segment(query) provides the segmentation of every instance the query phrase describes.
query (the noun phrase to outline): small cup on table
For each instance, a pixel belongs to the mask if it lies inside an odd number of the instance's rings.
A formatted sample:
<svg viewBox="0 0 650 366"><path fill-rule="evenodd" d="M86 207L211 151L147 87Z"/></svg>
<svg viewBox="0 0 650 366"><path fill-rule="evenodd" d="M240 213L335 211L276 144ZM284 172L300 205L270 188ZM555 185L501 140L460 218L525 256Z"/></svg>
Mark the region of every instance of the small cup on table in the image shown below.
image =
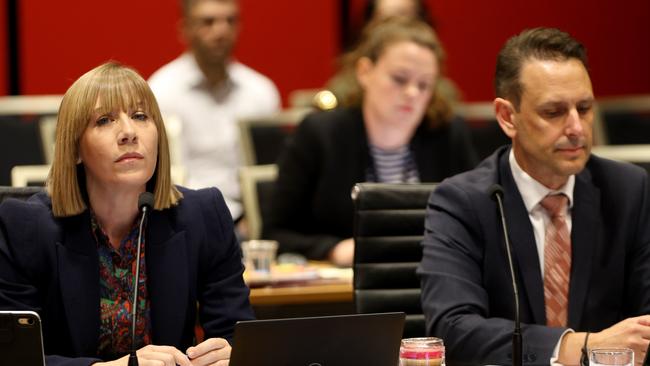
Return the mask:
<svg viewBox="0 0 650 366"><path fill-rule="evenodd" d="M400 366L445 366L445 350L443 340L439 338L431 337L421 337L419 338L406 338L401 340L399 363Z"/></svg>
<svg viewBox="0 0 650 366"><path fill-rule="evenodd" d="M634 366L634 353L632 349L626 348L596 348L589 351L589 366L606 366L610 365L625 366Z"/></svg>
<svg viewBox="0 0 650 366"><path fill-rule="evenodd" d="M275 262L278 246L278 242L273 240L250 240L242 242L243 261L246 269L254 272L258 275L270 275L271 269Z"/></svg>

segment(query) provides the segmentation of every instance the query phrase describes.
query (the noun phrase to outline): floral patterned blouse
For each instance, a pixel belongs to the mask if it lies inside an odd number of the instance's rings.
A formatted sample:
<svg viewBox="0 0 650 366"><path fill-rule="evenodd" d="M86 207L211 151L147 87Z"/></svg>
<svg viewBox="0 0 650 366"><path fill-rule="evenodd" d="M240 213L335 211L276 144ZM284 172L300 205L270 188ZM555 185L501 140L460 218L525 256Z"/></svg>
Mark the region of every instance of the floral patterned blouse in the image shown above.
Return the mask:
<svg viewBox="0 0 650 366"><path fill-rule="evenodd" d="M114 249L111 245L108 237L98 223L93 212L91 218L92 231L96 240L99 257L100 281L100 325L98 355L105 359L111 359L125 355L131 350L131 323L133 295L133 280L136 269L137 242L138 238L140 215L136 220L128 235L121 242L118 249ZM135 350L151 342L150 306L146 284L145 245L145 240L143 235L140 259L140 268L138 284L138 300Z"/></svg>

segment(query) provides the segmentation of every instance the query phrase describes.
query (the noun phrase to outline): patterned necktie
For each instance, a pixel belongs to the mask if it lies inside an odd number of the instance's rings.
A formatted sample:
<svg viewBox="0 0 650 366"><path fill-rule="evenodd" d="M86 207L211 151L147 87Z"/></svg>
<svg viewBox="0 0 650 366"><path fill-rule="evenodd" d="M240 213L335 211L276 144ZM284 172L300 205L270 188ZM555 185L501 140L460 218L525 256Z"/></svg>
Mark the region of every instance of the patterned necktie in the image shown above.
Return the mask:
<svg viewBox="0 0 650 366"><path fill-rule="evenodd" d="M570 236L565 219L565 215L568 198L563 194L547 195L541 202L542 207L546 210L551 219L546 228L544 254L544 290L547 325L555 327L565 327L567 323L568 305L568 296L571 266L571 247Z"/></svg>

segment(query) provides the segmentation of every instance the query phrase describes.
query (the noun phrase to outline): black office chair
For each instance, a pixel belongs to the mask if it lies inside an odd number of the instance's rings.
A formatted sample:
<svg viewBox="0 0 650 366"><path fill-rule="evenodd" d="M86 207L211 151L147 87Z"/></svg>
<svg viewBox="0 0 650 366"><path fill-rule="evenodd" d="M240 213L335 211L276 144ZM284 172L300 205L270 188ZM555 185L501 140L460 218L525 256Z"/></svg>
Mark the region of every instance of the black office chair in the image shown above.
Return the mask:
<svg viewBox="0 0 650 366"><path fill-rule="evenodd" d="M625 144L650 144L650 95L637 95L633 96L603 98L598 100L598 106L602 117L602 121L608 144L614 145Z"/></svg>
<svg viewBox="0 0 650 366"><path fill-rule="evenodd" d="M494 108L492 103L484 102L473 102L471 103L461 103L455 107L455 112L464 119L469 129L474 147L480 160L481 160L492 154L497 148L511 142L509 138L505 135L499 126L494 113Z"/></svg>
<svg viewBox="0 0 650 366"><path fill-rule="evenodd" d="M425 322L420 301L420 282L416 274L416 268L422 256L421 242L424 231L424 218L429 195L435 188L436 184L397 184L361 183L354 186L352 194L355 206L354 223L355 254L354 259L354 294L356 310L359 313L402 311L407 314L403 337L425 336Z"/></svg>
<svg viewBox="0 0 650 366"><path fill-rule="evenodd" d="M263 165L245 166L240 169L240 179L243 205L249 229L249 239L258 239L262 238L263 228L264 221L268 220L271 214L270 201L277 176L277 166L273 164Z"/></svg>
<svg viewBox="0 0 650 366"><path fill-rule="evenodd" d="M42 148L39 126L39 116L14 116L0 115L0 185L11 185L11 168L16 165L33 165L45 163L45 157Z"/></svg>
<svg viewBox="0 0 650 366"><path fill-rule="evenodd" d="M44 187L29 186L27 187L18 187L0 186L0 203L7 198L15 198L19 199L26 200L33 195L40 192L44 190Z"/></svg>
<svg viewBox="0 0 650 366"><path fill-rule="evenodd" d="M240 137L244 164L245 166L274 164L281 153L287 138L292 135L296 127L311 110L307 108L284 110L272 115L243 119L239 121Z"/></svg>

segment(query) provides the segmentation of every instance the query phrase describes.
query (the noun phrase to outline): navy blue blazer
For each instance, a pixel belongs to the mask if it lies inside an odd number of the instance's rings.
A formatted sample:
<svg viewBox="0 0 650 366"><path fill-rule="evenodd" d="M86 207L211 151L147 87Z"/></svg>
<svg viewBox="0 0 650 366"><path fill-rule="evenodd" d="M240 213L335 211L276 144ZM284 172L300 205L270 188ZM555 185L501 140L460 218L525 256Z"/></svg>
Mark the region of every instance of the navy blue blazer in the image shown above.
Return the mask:
<svg viewBox="0 0 650 366"><path fill-rule="evenodd" d="M23 309L37 311L42 319L46 361L48 365L88 365L98 360L97 355L100 321L99 292L99 261L95 241L92 236L88 210L79 215L65 218L53 218L49 197L43 192L32 197L26 202L9 199L0 204L0 267L0 309ZM222 337L231 340L235 321L254 318L248 299L249 291L242 278L243 269L240 248L234 234L232 219L221 194L216 188L195 191L181 188L184 197L176 207L160 211L152 210L147 224L146 251L147 286L151 305L152 340L154 344L175 346L182 351L192 345L197 312L206 337Z"/></svg>
<svg viewBox="0 0 650 366"><path fill-rule="evenodd" d="M418 269L422 283L422 302L429 334L444 338L449 365L510 364L514 309L514 301L497 206L487 191L495 183L502 185L505 193L504 206L512 246L515 271L518 277L525 364L548 365L554 348L565 329L546 326L542 275L532 225L520 194L513 179L508 161L509 147L502 147L481 163L476 169L444 181L432 194L428 203L422 261ZM592 156L583 171L576 175L572 216L572 264L569 294L568 326L577 331L599 331L629 317L650 313L650 217L647 175L641 168Z"/></svg>

